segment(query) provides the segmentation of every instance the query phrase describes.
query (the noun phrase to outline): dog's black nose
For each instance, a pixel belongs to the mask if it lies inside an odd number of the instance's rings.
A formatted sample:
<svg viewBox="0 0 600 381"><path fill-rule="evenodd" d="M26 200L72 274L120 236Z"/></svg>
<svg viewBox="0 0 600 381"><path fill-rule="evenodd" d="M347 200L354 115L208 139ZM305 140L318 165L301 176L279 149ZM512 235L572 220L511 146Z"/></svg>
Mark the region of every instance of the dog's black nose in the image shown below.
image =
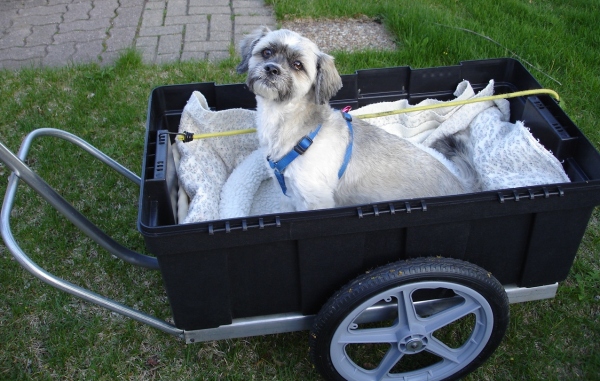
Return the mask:
<svg viewBox="0 0 600 381"><path fill-rule="evenodd" d="M264 67L265 70L268 74L277 75L279 74L279 70L275 65L271 64L266 64Z"/></svg>

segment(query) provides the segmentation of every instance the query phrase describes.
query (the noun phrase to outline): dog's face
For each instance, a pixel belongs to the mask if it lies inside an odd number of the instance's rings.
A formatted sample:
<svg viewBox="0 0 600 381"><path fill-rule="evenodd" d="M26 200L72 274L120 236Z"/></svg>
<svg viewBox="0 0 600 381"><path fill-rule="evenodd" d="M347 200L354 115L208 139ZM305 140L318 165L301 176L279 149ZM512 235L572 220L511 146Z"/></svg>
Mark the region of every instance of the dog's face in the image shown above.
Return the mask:
<svg viewBox="0 0 600 381"><path fill-rule="evenodd" d="M342 81L335 67L332 57L320 51L316 45L311 41L294 32L287 30L280 30L272 31L265 27L252 32L242 40L240 46L242 61L237 68L239 73L248 72L247 83L250 90L257 95L272 101L283 102L304 97L308 95L314 96L314 101L319 104L325 104L342 86Z"/></svg>

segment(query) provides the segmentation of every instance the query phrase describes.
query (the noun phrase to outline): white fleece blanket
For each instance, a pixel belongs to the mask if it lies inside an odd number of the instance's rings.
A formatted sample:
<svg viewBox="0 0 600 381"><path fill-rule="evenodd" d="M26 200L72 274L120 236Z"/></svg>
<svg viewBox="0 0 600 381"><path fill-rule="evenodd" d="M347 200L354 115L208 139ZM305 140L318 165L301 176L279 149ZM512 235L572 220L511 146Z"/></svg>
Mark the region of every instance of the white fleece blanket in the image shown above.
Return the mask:
<svg viewBox="0 0 600 381"><path fill-rule="evenodd" d="M462 106L446 107L430 110L369 119L369 123L379 126L389 132L407 139L427 150L432 143L442 136L462 131L469 132L474 162L485 190L568 182L568 178L558 160L538 142L521 122L509 123L509 103L505 100L480 102ZM259 149L255 134L242 135L196 140L188 143L176 142L181 157L178 167L179 184L190 199L188 210L185 195L180 196L179 223L186 223L292 211L288 203L284 202L280 188L273 179L265 163L265 154ZM254 111L242 109L232 109L214 112L210 110L204 96L198 92L194 92L183 111L179 131L198 133L254 128ZM368 105L350 112L354 116L369 113L414 107L405 100ZM477 94L466 80L457 85L455 101L493 95L493 81ZM425 100L418 105L441 103L436 100Z"/></svg>

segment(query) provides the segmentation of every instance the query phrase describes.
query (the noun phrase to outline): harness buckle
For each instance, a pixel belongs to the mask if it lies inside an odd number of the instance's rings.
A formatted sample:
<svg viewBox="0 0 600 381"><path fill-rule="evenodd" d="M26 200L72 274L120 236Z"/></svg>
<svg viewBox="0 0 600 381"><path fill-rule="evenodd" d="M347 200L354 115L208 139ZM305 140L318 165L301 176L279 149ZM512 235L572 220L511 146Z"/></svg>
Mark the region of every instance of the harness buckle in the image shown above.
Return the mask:
<svg viewBox="0 0 600 381"><path fill-rule="evenodd" d="M313 141L310 137L306 136L301 139L293 149L299 154L301 155L305 153L308 148L310 147L313 142Z"/></svg>

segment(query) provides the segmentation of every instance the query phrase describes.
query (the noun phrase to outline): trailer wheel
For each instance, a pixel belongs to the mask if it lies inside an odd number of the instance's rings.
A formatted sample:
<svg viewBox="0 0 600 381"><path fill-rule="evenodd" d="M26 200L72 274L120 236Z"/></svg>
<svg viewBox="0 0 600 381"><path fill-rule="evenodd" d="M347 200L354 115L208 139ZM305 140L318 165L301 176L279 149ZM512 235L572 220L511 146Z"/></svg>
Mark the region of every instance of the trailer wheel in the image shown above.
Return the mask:
<svg viewBox="0 0 600 381"><path fill-rule="evenodd" d="M315 320L309 339L312 360L320 372L329 380L453 380L463 377L483 363L499 345L506 331L509 313L508 300L503 287L490 273L470 263L446 258L421 258L388 264L362 275L339 290L322 308Z"/></svg>

